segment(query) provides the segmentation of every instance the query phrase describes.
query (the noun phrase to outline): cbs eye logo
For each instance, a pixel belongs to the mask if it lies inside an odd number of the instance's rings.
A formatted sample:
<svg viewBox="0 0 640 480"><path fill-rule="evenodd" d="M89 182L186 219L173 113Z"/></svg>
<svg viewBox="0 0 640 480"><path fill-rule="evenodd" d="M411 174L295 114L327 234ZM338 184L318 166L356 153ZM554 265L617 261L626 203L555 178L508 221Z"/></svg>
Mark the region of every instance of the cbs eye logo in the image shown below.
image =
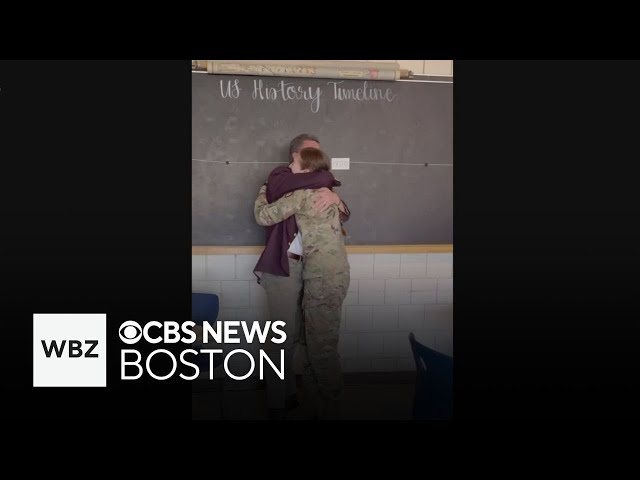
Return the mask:
<svg viewBox="0 0 640 480"><path fill-rule="evenodd" d="M125 321L121 326L119 330L119 334L121 341L127 344L131 345L137 343L141 338L143 333L141 328L137 322L133 321Z"/></svg>

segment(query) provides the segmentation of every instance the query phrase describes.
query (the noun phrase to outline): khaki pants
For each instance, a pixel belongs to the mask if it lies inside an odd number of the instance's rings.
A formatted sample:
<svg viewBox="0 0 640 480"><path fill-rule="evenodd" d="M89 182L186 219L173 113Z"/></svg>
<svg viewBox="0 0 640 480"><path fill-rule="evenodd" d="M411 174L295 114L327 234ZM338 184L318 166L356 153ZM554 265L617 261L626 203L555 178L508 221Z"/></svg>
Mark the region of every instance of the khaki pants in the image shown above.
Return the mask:
<svg viewBox="0 0 640 480"><path fill-rule="evenodd" d="M268 408L284 408L287 397L296 393L296 374L302 374L302 361L299 356L300 329L302 328L302 307L303 285L302 274L303 264L301 260L289 259L290 277L283 277L267 273L263 273L261 277L261 284L266 291L271 321L282 320L285 324L284 330L287 337L285 342L281 344L265 343L263 348L276 367L280 364L281 352L284 348L284 376L285 380L281 380L270 367L265 368L265 377L267 401Z"/></svg>

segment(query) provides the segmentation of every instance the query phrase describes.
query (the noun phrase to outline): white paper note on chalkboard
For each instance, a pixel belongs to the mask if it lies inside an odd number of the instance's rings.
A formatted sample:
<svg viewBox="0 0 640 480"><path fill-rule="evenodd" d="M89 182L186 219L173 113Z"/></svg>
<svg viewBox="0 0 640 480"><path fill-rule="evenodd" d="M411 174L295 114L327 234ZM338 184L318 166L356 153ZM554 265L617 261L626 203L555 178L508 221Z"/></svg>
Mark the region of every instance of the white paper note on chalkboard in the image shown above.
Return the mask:
<svg viewBox="0 0 640 480"><path fill-rule="evenodd" d="M332 170L349 170L350 166L350 158L332 158L331 161L331 166Z"/></svg>

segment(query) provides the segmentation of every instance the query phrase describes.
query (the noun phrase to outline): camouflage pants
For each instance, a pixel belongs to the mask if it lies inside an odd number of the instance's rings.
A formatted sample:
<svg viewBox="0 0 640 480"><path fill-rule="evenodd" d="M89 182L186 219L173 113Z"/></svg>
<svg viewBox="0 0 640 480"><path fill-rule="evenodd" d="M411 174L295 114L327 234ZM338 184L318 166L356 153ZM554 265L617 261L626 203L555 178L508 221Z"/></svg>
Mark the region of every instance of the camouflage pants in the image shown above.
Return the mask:
<svg viewBox="0 0 640 480"><path fill-rule="evenodd" d="M338 347L343 301L346 296L350 280L348 268L345 272L319 277L305 278L303 299L304 323L303 336L301 340L304 366L303 378L305 391L305 402L310 404L320 418L330 418L337 413L343 392L343 378Z"/></svg>

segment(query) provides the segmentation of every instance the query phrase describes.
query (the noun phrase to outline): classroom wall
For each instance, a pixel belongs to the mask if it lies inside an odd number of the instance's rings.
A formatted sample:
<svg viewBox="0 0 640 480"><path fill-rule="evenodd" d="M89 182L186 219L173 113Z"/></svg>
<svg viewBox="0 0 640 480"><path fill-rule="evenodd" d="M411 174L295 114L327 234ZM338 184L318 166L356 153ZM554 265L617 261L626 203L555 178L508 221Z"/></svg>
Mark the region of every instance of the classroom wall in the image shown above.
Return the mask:
<svg viewBox="0 0 640 480"><path fill-rule="evenodd" d="M357 61L388 62L397 62L400 64L400 68L410 70L415 74L434 75L453 76L453 60L354 60Z"/></svg>
<svg viewBox="0 0 640 480"><path fill-rule="evenodd" d="M434 75L453 76L453 60L345 60L345 62L351 62L355 61L360 62L366 61L377 62L397 62L400 64L400 68L410 70L415 74ZM201 68L206 68L206 60L194 60L194 66L197 65Z"/></svg>
<svg viewBox="0 0 640 480"><path fill-rule="evenodd" d="M415 366L408 339L409 332L414 332L418 341L443 353L453 355L453 253L393 254L350 254L351 284L343 306L343 316L339 346L344 372L374 372L415 370ZM260 255L192 255L192 292L219 294L221 303L220 320L266 321L269 317L265 291L257 282L252 271ZM411 70L416 74L453 76L453 60L397 60L401 68ZM237 348L256 349L255 344ZM386 60L371 60L379 63Z"/></svg>
<svg viewBox="0 0 640 480"><path fill-rule="evenodd" d="M419 341L443 353L452 355L453 327L453 253L425 253L421 254L350 254L351 284L343 306L343 319L339 346L344 370L348 372L403 371L415 369L408 339L409 332L413 331ZM253 270L259 255L192 255L192 292L214 293L220 296L220 320L266 321L269 317L265 291L257 282Z"/></svg>

